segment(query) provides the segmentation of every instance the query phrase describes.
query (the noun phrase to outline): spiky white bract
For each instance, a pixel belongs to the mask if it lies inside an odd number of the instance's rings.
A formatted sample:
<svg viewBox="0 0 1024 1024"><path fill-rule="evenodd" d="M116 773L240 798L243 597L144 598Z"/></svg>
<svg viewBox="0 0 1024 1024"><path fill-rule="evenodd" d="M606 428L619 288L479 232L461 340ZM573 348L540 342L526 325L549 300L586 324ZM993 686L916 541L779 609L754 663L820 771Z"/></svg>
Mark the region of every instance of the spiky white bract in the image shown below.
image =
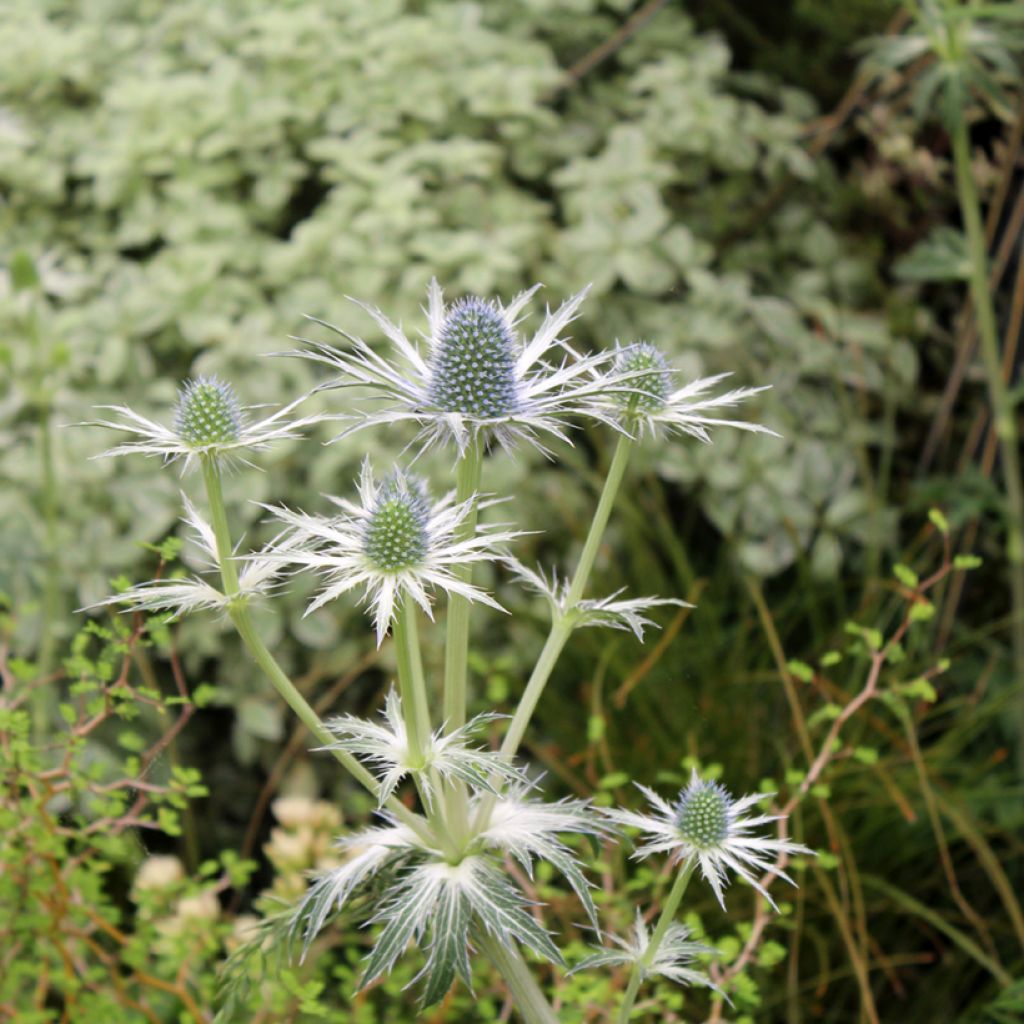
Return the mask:
<svg viewBox="0 0 1024 1024"><path fill-rule="evenodd" d="M385 826L371 828L337 840L335 845L344 858L341 865L317 877L293 913L291 932L302 931L305 952L316 935L322 930L331 914L342 910L355 891L387 866L401 862L414 854L423 854L429 851L414 832L382 812L382 816L389 823Z"/></svg>
<svg viewBox="0 0 1024 1024"><path fill-rule="evenodd" d="M182 578L161 578L136 585L93 606L122 605L128 610L153 611L170 611L176 616L200 610L226 610L229 605L265 596L282 582L281 577L286 567L281 557L296 540L286 532L280 535L258 553L233 559L242 566L238 576L238 591L230 597L199 575ZM212 527L200 514L193 504L183 495L185 514L182 519L192 530L192 539L199 550L203 561L210 570L220 570L220 560Z"/></svg>
<svg viewBox="0 0 1024 1024"><path fill-rule="evenodd" d="M436 850L424 845L418 837L385 814L390 826L366 830L337 844L348 855L342 865L318 877L292 916L292 933L301 932L306 950L332 913L343 910L362 885L379 876L384 881L384 893L367 923L384 925L366 961L361 983L364 987L390 971L412 941L426 952L426 962L417 979L424 980L423 1001L426 1006L441 999L457 975L469 985L469 953L474 929L482 929L507 946L520 942L548 960L561 964L563 959L548 933L529 912L530 903L486 850L468 854L454 864Z"/></svg>
<svg viewBox="0 0 1024 1024"><path fill-rule="evenodd" d="M216 377L201 377L185 382L179 391L172 427L148 419L125 406L103 406L99 408L116 413L121 419L91 421L83 425L100 426L130 433L133 439L101 453L98 457L118 456L138 453L162 456L167 463L183 459L186 472L201 455L231 457L243 450L263 450L276 440L302 437L302 428L323 418L318 416L290 419L290 415L303 399L298 399L266 417L254 420L250 416L260 406L242 407L232 387Z"/></svg>
<svg viewBox="0 0 1024 1024"><path fill-rule="evenodd" d="M307 608L307 614L360 586L374 618L378 647L386 635L400 600L412 599L432 618L429 589L438 588L502 610L488 593L458 578L453 569L471 563L497 560L505 556L500 547L520 536L521 532L481 526L470 538L455 540L457 529L474 507L476 496L456 505L453 492L436 502L431 502L420 482L398 470L378 485L369 462L364 460L358 487L359 504L335 497L328 498L342 513L329 518L280 507L264 506L279 520L293 530L298 541L281 557L295 566L312 569L324 576L324 588Z"/></svg>
<svg viewBox="0 0 1024 1024"><path fill-rule="evenodd" d="M478 834L478 840L488 848L503 851L517 860L531 878L534 859L546 860L564 875L583 905L593 927L599 929L597 915L590 893L590 886L573 851L560 840L559 835L572 834L600 837L608 834L608 823L599 817L587 801L565 800L549 804L528 797L529 786L522 784L510 788L506 795L493 804L486 824Z"/></svg>
<svg viewBox="0 0 1024 1024"><path fill-rule="evenodd" d="M615 823L640 830L646 838L633 854L640 859L657 853L669 853L674 862L694 858L723 908L729 869L754 887L775 908L774 901L756 876L770 870L792 885L796 884L768 859L779 854L814 854L804 846L785 840L754 835L753 829L781 820L779 815L744 816L749 809L772 794L758 793L735 799L718 783L702 780L694 769L690 782L672 805L646 786L639 786L656 812L650 816L616 808L604 811Z"/></svg>
<svg viewBox="0 0 1024 1024"><path fill-rule="evenodd" d="M618 416L606 404L615 383L607 373L614 352L581 356L561 336L574 319L588 289L581 291L547 315L531 339L521 339L517 330L523 309L540 286L522 292L508 304L471 296L446 305L439 284L434 279L428 288L426 352L378 309L353 300L370 315L397 350L393 361L378 355L365 341L327 322L309 318L345 338L351 345L344 351L323 343L298 338L306 347L294 353L327 366L340 375L320 388L364 386L386 400L385 407L362 416L339 437L371 425L410 421L420 428L416 439L426 446L452 441L460 454L478 437L508 449L525 440L544 451L539 435L549 435L568 441L565 430L578 417L596 419L617 427Z"/></svg>
<svg viewBox="0 0 1024 1024"><path fill-rule="evenodd" d="M696 380L676 389L672 386L677 373L657 348L644 341L616 349L614 374L629 387L609 393L609 407L617 409L623 427L636 437L654 436L661 432L687 434L710 444L712 427L726 426L749 432L779 436L776 432L759 424L718 417L715 411L731 408L771 386L737 388L720 394L711 393L716 386L732 374L724 373Z"/></svg>
<svg viewBox="0 0 1024 1024"><path fill-rule="evenodd" d="M327 721L326 726L339 738L326 749L334 748L346 750L366 761L380 780L379 805L384 805L404 776L417 774L420 790L429 804L434 801L436 781L458 779L469 785L494 792L492 778L511 783L521 779L520 771L496 753L469 744L472 736L486 724L502 716L495 714L481 714L459 728L447 733L441 729L427 738L418 757L411 751L398 691L392 687L386 698L381 723L347 715Z"/></svg>
<svg viewBox="0 0 1024 1024"><path fill-rule="evenodd" d="M678 923L670 924L654 954L648 954L651 937L639 906L631 934L627 939L612 935L612 940L618 948L602 949L587 956L570 970L568 974L599 967L639 965L642 980L659 975L682 985L700 985L721 991L705 973L690 966L700 955L713 955L718 952L714 948L690 940L688 928Z"/></svg>
<svg viewBox="0 0 1024 1024"><path fill-rule="evenodd" d="M600 599L584 599L570 607L568 600L570 585L569 580L561 580L553 570L550 579L541 571L532 570L513 557L507 557L505 562L522 582L548 600L554 620L570 618L574 627L603 627L631 631L642 643L646 627L660 628L644 614L650 609L661 606L695 607L682 600L650 597L619 599L622 589Z"/></svg>

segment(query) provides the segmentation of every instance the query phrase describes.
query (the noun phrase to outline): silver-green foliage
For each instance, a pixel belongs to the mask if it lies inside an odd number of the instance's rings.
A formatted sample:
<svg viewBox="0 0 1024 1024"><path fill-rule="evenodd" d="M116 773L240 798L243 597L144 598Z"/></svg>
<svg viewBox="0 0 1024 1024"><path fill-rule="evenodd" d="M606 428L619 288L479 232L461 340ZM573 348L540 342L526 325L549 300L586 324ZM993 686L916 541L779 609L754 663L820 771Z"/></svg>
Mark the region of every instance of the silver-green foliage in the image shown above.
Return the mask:
<svg viewBox="0 0 1024 1024"><path fill-rule="evenodd" d="M822 388L854 387L895 402L915 377L914 357L873 310L872 270L814 208L830 179L809 161L799 139L808 99L729 72L729 50L718 37L700 36L672 4L609 61L575 84L561 70L606 38L623 3L407 3L337 4L183 0L172 5L132 0L19 0L5 6L0 45L16 58L0 65L0 268L27 252L39 267L43 294L14 293L0 271L0 354L6 362L0 462L6 589L35 593L47 542L35 515L40 462L35 451L39 380L57 425L84 419L87 407L115 392L146 414L172 401L172 379L220 370L234 380L245 404L297 392L313 379L306 366L252 357L279 349L302 311L335 318L344 293L360 295L411 319L431 272L452 291L504 292L541 278L557 296L594 282L593 298L575 333L602 348L621 338L656 337L692 377L737 364L754 378L775 381L758 415L786 438L770 450L740 435L650 462L667 480L700 484L694 498L755 572L778 572L805 549L822 574L836 570L841 539L877 537L888 521L863 487L850 437L869 447L886 439L853 403L821 402ZM82 432L61 431L57 452L65 567L80 605L104 597L111 571L131 564L140 523L153 540L173 525L178 498L173 480L84 464L93 444ZM287 489L294 501L332 487L368 445L361 440L326 449ZM244 486L245 497L266 500L282 492L294 449L285 444ZM760 196L785 173L806 182L766 231L754 219ZM297 624L305 642L327 645L338 638L334 621ZM25 334L28 303L38 310L43 343ZM537 460L526 458L506 471L512 478L534 472ZM392 454L403 442L393 435L368 446ZM717 256L719 242L738 229L743 240ZM217 637L202 626L201 646L214 653Z"/></svg>

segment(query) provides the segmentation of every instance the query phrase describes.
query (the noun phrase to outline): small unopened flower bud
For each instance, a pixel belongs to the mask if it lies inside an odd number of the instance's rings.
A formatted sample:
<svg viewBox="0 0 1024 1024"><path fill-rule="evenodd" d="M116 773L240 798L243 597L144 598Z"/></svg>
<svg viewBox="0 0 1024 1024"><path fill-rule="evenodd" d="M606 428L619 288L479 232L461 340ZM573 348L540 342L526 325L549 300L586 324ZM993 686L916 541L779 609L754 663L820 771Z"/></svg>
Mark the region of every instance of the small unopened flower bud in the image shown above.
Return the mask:
<svg viewBox="0 0 1024 1024"><path fill-rule="evenodd" d="M183 441L195 448L229 444L238 441L243 426L241 407L233 388L215 377L202 377L186 382L180 391L175 416L175 430Z"/></svg>
<svg viewBox="0 0 1024 1024"><path fill-rule="evenodd" d="M624 384L631 390L616 394L616 400L631 413L654 413L663 408L668 398L671 385L671 371L664 356L657 348L647 342L638 342L621 349L615 361L615 371L628 376Z"/></svg>
<svg viewBox="0 0 1024 1024"><path fill-rule="evenodd" d="M702 782L696 787L684 791L676 812L676 823L681 836L699 850L716 846L726 839L729 833L729 810L731 803L729 795L720 785L710 782Z"/></svg>
<svg viewBox="0 0 1024 1024"><path fill-rule="evenodd" d="M177 856L169 855L154 855L145 859L140 866L134 880L133 888L136 892L165 890L184 880L185 874L182 863Z"/></svg>
<svg viewBox="0 0 1024 1024"><path fill-rule="evenodd" d="M471 297L453 304L449 310L437 339L429 387L430 402L439 410L484 419L495 418L515 414L520 409L516 388L516 346L507 319L499 308L492 303L476 297Z"/></svg>
<svg viewBox="0 0 1024 1024"><path fill-rule="evenodd" d="M389 572L396 572L422 563L428 549L426 526L429 512L425 498L415 483L396 475L383 483L367 522L363 541L365 554L376 568Z"/></svg>

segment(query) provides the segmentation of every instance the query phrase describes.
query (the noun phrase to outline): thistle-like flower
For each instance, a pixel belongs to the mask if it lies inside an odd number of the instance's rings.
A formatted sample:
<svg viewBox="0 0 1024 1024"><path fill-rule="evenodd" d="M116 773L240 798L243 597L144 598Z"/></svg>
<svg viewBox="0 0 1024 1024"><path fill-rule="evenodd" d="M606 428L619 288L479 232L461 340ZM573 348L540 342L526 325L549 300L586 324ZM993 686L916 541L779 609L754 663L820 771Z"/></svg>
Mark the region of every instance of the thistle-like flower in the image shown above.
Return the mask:
<svg viewBox="0 0 1024 1024"><path fill-rule="evenodd" d="M743 816L744 812L771 794L758 793L735 800L725 788L718 783L701 780L694 769L689 785L680 794L673 806L647 787L639 786L657 813L651 816L618 809L604 811L612 820L621 825L636 828L650 838L635 851L634 857L643 858L656 853L669 853L674 862L694 858L724 910L724 888L728 881L727 869L731 869L763 895L774 908L775 903L755 875L770 870L789 883L796 885L787 875L770 863L768 857L780 854L814 854L804 846L784 840L752 835L752 829L780 820L778 815Z"/></svg>
<svg viewBox="0 0 1024 1024"><path fill-rule="evenodd" d="M621 386L609 392L609 404L617 408L623 427L636 436L655 435L661 430L685 433L705 442L711 442L709 429L716 426L730 426L741 430L778 436L775 431L760 425L738 420L724 419L709 415L710 411L734 406L769 387L751 387L734 389L719 395L708 395L711 389L731 374L725 373L699 379L677 389L672 388L676 372L657 348L646 342L637 342L616 350L613 375Z"/></svg>
<svg viewBox="0 0 1024 1024"><path fill-rule="evenodd" d="M520 536L522 532L482 527L469 539L455 540L456 530L472 509L476 496L455 505L453 493L432 504L421 482L397 470L377 485L369 461L364 460L358 488L360 504L333 497L328 499L342 510L342 515L326 518L284 508L266 506L271 513L294 531L298 541L280 556L292 564L322 572L326 585L308 607L307 614L353 589L363 586L365 600L371 605L379 647L391 623L398 601L406 597L413 600L432 618L428 589L434 586L502 610L490 594L457 578L452 567L503 558L500 546Z"/></svg>
<svg viewBox="0 0 1024 1024"><path fill-rule="evenodd" d="M362 417L344 434L375 424L389 424L403 419L415 423L426 446L452 439L460 453L478 436L510 449L517 441L528 440L543 450L537 435L549 434L566 441L565 428L572 417L592 417L617 427L618 416L606 404L617 383L604 372L615 353L580 356L559 335L574 318L587 290L582 291L548 314L530 341L521 342L517 329L520 313L540 285L521 293L507 305L473 296L446 305L436 279L428 289L426 354L378 309L356 302L373 318L398 351L394 363L378 355L364 341L331 324L310 318L349 340L351 348L345 351L300 338L307 347L295 353L340 371L340 377L321 385L321 389L364 385L388 401L385 408Z"/></svg>
<svg viewBox="0 0 1024 1024"><path fill-rule="evenodd" d="M362 885L379 876L385 881L386 893L368 922L384 925L367 959L362 979L364 986L390 971L412 940L425 951L423 1003L429 1005L440 1000L458 975L469 985L469 951L474 933L485 932L504 945L523 944L546 959L560 964L564 961L549 934L529 911L529 901L502 869L500 854L510 853L529 871L534 858L546 859L564 873L594 918L588 885L570 851L557 836L562 832L602 835L608 828L583 802L573 800L547 806L524 798L525 784L520 784L513 795L498 803L489 826L477 836L457 864L382 812L388 827L370 829L337 843L348 855L342 865L317 879L293 915L292 932L302 932L306 949L332 912L343 910ZM473 805L478 808L482 793L478 790Z"/></svg>
<svg viewBox="0 0 1024 1024"><path fill-rule="evenodd" d="M319 420L316 416L297 419L287 418L303 399L296 400L269 416L255 421L250 420L251 412L258 407L242 407L233 388L216 377L200 377L186 381L180 389L171 428L153 421L124 406L103 406L99 408L117 413L122 419L93 421L84 425L101 426L131 433L134 439L103 452L99 457L133 454L162 455L167 463L184 458L184 469L188 470L200 455L232 456L245 449L263 450L276 440L301 437L301 428Z"/></svg>
<svg viewBox="0 0 1024 1024"><path fill-rule="evenodd" d="M612 936L612 940L618 948L607 948L588 955L567 973L571 974L598 967L639 965L642 981L658 975L682 985L700 985L721 991L704 973L690 966L699 955L713 955L718 951L713 948L690 940L688 928L678 923L670 924L653 955L647 956L651 938L641 910L638 906L632 934L627 938Z"/></svg>
<svg viewBox="0 0 1024 1024"><path fill-rule="evenodd" d="M449 733L440 730L427 738L422 750L416 754L411 750L398 692L393 688L386 697L382 724L349 715L329 720L326 725L339 739L328 747L346 750L365 759L378 774L380 784L379 803L382 807L403 777L412 773L417 773L424 799L433 802L435 776L447 781L458 779L467 784L493 792L493 781L515 782L521 779L520 771L496 753L470 745L470 739L478 729L502 716L491 713L481 714L463 726Z"/></svg>
<svg viewBox="0 0 1024 1024"><path fill-rule="evenodd" d="M170 611L176 616L204 609L224 610L232 603L264 596L280 584L285 567L282 556L295 541L295 537L285 531L258 553L233 559L242 566L238 576L239 590L231 597L200 576L182 578L163 578L138 584L91 607L95 608L107 605L125 605L125 610ZM185 514L183 520L192 530L192 540L198 548L207 567L215 571L220 569L220 561L213 529L183 494Z"/></svg>
<svg viewBox="0 0 1024 1024"><path fill-rule="evenodd" d="M512 556L504 561L523 583L547 599L555 620L571 617L574 627L604 627L631 631L642 643L645 627L652 626L658 629L657 624L643 614L652 608L669 605L680 607L695 607L683 600L646 597L620 600L621 589L604 598L582 600L570 607L568 600L570 586L568 580L560 580L554 572L549 580L541 571L534 571Z"/></svg>

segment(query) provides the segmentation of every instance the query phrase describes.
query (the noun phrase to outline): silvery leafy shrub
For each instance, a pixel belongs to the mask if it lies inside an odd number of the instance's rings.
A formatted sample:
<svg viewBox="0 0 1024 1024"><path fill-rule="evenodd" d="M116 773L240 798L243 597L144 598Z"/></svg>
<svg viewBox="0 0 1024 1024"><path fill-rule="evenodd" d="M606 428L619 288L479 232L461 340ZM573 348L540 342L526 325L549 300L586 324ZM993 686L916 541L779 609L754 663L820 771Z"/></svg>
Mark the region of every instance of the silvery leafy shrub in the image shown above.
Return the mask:
<svg viewBox="0 0 1024 1024"><path fill-rule="evenodd" d="M86 466L89 445L80 434L56 429L55 466L62 501L55 543L32 514L40 486L39 417L60 428L112 395L148 414L174 400L172 379L219 372L252 404L311 386L309 365L256 360L297 329L295 310L330 316L339 294L392 297L391 316L410 319L432 272L457 292L508 293L538 278L558 293L592 280L602 320L585 313L576 328L580 339L650 337L694 378L733 368L776 384L762 408L786 440L768 454L749 436L735 435L715 446L642 454L646 468L682 486L755 573L774 574L804 551L821 575L838 569L842 542L885 536L887 511L870 507L848 437L869 447L890 442L853 404L818 402L822 382L834 380L895 404L915 378L913 353L889 336L870 266L816 211L834 193L827 167L809 162L799 137L811 104L800 93L730 74L728 49L718 37L699 36L673 4L601 67L574 84L560 71L608 36L623 5L574 0L571 16L544 3L381 3L352 5L184 2L150 7L125 0L18 0L5 6L0 43L17 56L0 69L0 301L5 376L2 407L3 549L1 587L23 599L42 588L48 549L58 542L76 591L65 607L99 599L112 572L131 565L139 539L157 539L176 521L176 490L152 466L144 481L112 464ZM292 442L277 446L242 486L247 498L304 501L357 470L366 441L327 448L297 469ZM786 172L803 182L767 229L751 219L752 203ZM339 641L339 623L330 616L300 623L298 605L287 628L324 647ZM546 469L542 459L526 453L503 470L508 487ZM39 285L17 292L11 267L25 253L37 267ZM213 654L221 641L208 624L189 649ZM568 504L586 499L564 475L558 484ZM373 441L383 459L399 452L391 437ZM715 256L720 241L738 230L742 239Z"/></svg>

